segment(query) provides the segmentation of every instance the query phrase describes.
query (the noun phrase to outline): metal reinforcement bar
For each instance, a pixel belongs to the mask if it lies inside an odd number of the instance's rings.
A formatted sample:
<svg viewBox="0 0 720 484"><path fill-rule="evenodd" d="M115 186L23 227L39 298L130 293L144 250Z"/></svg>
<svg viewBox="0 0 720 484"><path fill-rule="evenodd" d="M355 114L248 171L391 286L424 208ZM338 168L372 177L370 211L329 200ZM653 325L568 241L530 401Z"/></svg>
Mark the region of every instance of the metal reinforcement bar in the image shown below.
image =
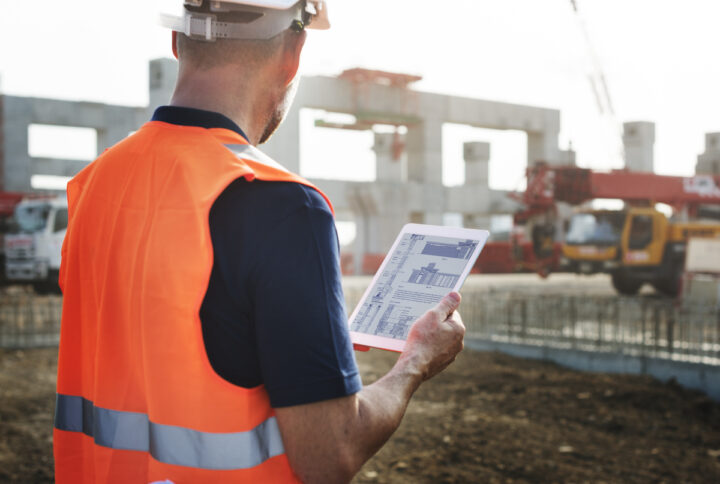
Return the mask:
<svg viewBox="0 0 720 484"><path fill-rule="evenodd" d="M60 324L62 308L62 299L58 296L38 296L31 293L21 293L17 294L0 294L0 348L27 348L53 346L59 343Z"/></svg>
<svg viewBox="0 0 720 484"><path fill-rule="evenodd" d="M538 347L610 353L720 366L720 310L714 307L698 306L681 307L670 301L645 297L623 298L612 296L568 296L541 294L520 294L483 290L464 290L461 314L466 325L468 338L492 342L518 344ZM57 296L38 296L31 293L0 294L0 348L25 348L57 345L59 339L62 299ZM352 310L364 291L366 284L345 284L346 308Z"/></svg>
<svg viewBox="0 0 720 484"><path fill-rule="evenodd" d="M671 300L648 297L627 297L587 295L529 294L468 287L462 290L463 300L460 309L467 331L468 338L541 347L621 354L713 365L720 365L720 308L700 305L682 306ZM351 312L364 291L365 284L345 283L346 305Z"/></svg>
<svg viewBox="0 0 720 484"><path fill-rule="evenodd" d="M465 295L462 311L469 337L493 341L553 348L612 353L715 365L720 365L720 309L708 306L679 306L672 301L642 297L531 295L485 293L476 297Z"/></svg>

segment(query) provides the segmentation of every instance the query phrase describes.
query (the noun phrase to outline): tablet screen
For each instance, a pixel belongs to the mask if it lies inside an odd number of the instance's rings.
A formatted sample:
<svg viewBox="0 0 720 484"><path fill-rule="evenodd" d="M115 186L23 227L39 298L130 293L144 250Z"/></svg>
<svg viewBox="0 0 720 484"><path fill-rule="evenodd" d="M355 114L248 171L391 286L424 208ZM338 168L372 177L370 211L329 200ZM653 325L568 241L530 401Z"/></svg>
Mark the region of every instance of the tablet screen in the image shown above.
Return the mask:
<svg viewBox="0 0 720 484"><path fill-rule="evenodd" d="M372 286L365 296L361 306L355 311L350 322L350 331L405 341L412 323L438 302L447 294L460 286L469 272L479 252L475 249L486 240L478 240L411 233L402 233L400 239L374 279Z"/></svg>

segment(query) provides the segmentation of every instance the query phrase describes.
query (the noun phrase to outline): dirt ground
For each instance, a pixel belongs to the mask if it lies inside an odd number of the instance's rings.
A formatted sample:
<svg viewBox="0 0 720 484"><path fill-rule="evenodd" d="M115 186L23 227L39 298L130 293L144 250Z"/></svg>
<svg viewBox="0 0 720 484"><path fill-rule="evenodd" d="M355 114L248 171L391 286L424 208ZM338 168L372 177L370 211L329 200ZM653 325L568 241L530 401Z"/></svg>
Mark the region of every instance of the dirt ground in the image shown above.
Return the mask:
<svg viewBox="0 0 720 484"><path fill-rule="evenodd" d="M421 388L410 405L403 424L389 442L359 473L354 483L602 482L687 482L720 483L720 406L699 393L688 391L672 383L666 385L644 377L613 376L575 372L550 364L513 358L499 354L465 351L451 368ZM0 482L42 483L52 481L51 436L56 356L56 349L15 351L0 350ZM386 372L396 358L393 354L375 350L357 357L367 384Z"/></svg>

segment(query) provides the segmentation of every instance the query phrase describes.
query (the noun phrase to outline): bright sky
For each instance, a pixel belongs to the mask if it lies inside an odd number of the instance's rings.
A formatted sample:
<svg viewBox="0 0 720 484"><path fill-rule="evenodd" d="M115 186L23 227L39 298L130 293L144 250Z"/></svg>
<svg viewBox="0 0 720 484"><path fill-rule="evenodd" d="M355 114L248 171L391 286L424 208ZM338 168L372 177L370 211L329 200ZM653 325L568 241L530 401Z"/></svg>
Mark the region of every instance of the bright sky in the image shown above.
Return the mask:
<svg viewBox="0 0 720 484"><path fill-rule="evenodd" d="M581 166L600 168L619 167L611 130L598 113L587 76L591 64L569 0L329 0L332 31L311 33L303 59L302 73L334 75L349 67L362 67L423 75L417 89L561 109L562 115L561 149L571 141ZM656 122L656 171L669 174L692 174L697 155L704 150L704 133L720 130L720 65L718 61L720 2L713 0L577 0L608 81L619 121L646 120ZM31 1L0 0L0 89L7 94L138 105L147 103L147 63L152 58L170 56L168 32L154 26L154 12L143 7L153 2L125 2L117 0ZM453 184L462 181L461 142L473 140L492 141L491 187L515 188L523 175L524 135L450 126L445 127L445 183ZM368 150L370 143L368 134L357 139L358 149ZM340 137L328 150L342 151L348 146ZM316 176L323 166L302 165Z"/></svg>

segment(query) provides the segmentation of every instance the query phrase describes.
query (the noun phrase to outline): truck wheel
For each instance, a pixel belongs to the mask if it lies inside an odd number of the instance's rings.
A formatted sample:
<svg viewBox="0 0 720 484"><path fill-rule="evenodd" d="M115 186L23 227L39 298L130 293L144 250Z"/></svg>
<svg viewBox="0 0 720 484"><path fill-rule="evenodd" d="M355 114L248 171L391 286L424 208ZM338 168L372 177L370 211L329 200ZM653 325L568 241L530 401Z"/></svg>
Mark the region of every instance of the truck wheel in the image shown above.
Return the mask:
<svg viewBox="0 0 720 484"><path fill-rule="evenodd" d="M626 276L628 275L616 272L611 275L613 287L620 294L629 296L636 295L643 284L643 281Z"/></svg>
<svg viewBox="0 0 720 484"><path fill-rule="evenodd" d="M681 281L680 275L675 277L669 278L656 280L651 283L657 292L663 295L670 297L677 297L680 291Z"/></svg>

